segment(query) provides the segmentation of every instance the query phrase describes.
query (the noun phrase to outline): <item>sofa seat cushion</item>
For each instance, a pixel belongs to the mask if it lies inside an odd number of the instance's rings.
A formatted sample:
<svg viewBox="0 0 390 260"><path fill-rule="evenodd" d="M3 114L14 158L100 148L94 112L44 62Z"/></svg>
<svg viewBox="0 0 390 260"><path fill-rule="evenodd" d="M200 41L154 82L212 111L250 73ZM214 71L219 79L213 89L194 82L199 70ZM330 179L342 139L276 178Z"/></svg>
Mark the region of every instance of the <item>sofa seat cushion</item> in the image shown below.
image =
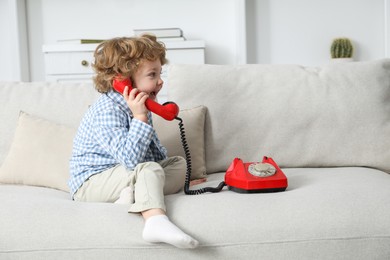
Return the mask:
<svg viewBox="0 0 390 260"><path fill-rule="evenodd" d="M390 59L376 61L341 63L334 63L318 67L305 67L297 65L277 65L259 64L237 66L229 65L173 65L169 67L169 99L178 103L182 108L203 105L208 108L205 125L206 137L206 166L208 173L226 170L232 159L238 156L246 161L258 161L265 155L272 157L282 167L316 167L365 166L380 169L390 173Z"/></svg>
<svg viewBox="0 0 390 260"><path fill-rule="evenodd" d="M168 214L173 222L200 241L200 247L194 250L181 250L165 244L148 244L142 240L143 219L138 215L127 213L127 206L107 203L83 203L71 201L67 193L57 190L39 187L0 185L0 196L3 200L0 204L0 258L79 259L203 259L256 259L260 257L266 259L339 259L347 255L349 259L387 259L390 255L390 179L387 173L375 169L352 167L344 168L309 168L283 169L289 180L289 187L285 192L260 194L241 194L226 190L215 194L210 193L194 196L187 196L182 193L166 196ZM223 173L209 175L209 181L199 186L214 186L223 180Z"/></svg>

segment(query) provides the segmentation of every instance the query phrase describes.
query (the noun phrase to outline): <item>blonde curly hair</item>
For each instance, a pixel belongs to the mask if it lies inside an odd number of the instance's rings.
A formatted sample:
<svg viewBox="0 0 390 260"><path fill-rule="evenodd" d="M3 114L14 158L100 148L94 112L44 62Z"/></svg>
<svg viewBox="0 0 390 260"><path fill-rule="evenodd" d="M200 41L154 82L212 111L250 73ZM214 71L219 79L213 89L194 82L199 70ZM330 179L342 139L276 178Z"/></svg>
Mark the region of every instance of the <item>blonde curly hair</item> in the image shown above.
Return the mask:
<svg viewBox="0 0 390 260"><path fill-rule="evenodd" d="M155 36L146 34L139 37L125 37L115 38L105 41L98 45L94 53L95 60L92 66L96 74L93 79L97 91L101 93L106 93L112 89L112 81L119 76L123 78L131 78L137 70L139 65L145 60L153 61L160 60L162 66L167 63L165 45L157 40Z"/></svg>

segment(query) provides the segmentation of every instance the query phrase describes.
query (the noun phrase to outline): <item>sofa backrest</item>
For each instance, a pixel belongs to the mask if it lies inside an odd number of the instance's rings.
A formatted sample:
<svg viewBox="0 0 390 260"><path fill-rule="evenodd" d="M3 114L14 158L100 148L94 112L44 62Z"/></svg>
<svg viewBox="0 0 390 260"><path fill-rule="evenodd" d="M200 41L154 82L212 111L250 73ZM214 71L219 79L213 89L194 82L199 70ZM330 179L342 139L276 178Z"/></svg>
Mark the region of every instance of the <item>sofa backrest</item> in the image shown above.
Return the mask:
<svg viewBox="0 0 390 260"><path fill-rule="evenodd" d="M14 82L0 82L0 165L1 165L10 147L16 127L20 112L21 111L58 123L74 127L78 126L81 119L87 109L97 98L99 94L91 84L79 83L68 83L64 84L58 83L48 83L34 82L30 83Z"/></svg>
<svg viewBox="0 0 390 260"><path fill-rule="evenodd" d="M205 130L206 165L208 173L224 171L235 157L239 157L245 161L260 161L264 155L272 157L281 167L314 167L359 166L375 167L390 173L390 60L359 62L331 63L322 67L306 67L295 65L173 65L168 68L169 80L168 99L177 102L182 109L203 105L207 107Z"/></svg>

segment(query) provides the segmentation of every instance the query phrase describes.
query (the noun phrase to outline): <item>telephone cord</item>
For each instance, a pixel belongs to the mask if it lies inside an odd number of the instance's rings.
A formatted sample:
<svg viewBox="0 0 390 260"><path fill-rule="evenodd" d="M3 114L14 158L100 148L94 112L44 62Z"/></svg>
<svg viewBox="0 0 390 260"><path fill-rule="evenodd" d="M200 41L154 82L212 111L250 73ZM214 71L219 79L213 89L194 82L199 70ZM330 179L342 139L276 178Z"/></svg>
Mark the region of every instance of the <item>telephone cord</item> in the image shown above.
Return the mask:
<svg viewBox="0 0 390 260"><path fill-rule="evenodd" d="M195 195L202 194L208 192L213 192L211 193L220 192L223 188L225 186L226 186L225 182L223 181L216 187L206 187L194 190L190 190L190 182L191 178L192 166L191 157L189 147L186 139L185 130L183 122L183 120L179 117L174 118L179 121L178 126L179 124L179 128L182 145L184 150L187 167L186 174L184 189L185 194L190 195Z"/></svg>

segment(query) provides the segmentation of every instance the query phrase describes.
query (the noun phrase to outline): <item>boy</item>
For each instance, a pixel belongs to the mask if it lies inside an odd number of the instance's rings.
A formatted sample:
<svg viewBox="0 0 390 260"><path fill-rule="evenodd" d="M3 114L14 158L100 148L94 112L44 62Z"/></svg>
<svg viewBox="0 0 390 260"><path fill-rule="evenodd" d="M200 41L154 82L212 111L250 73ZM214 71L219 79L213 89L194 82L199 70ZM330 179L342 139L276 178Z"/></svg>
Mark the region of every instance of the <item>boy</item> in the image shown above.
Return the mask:
<svg viewBox="0 0 390 260"><path fill-rule="evenodd" d="M82 121L74 140L72 157L70 161L71 177L69 181L72 198L77 201L127 203L130 207L128 212L141 213L145 221L143 236L144 240L150 242L165 242L180 248L194 248L198 246L198 241L187 235L167 218L164 200L164 194L170 194L178 192L182 188L185 177L186 162L181 156L167 158L167 151L161 144L153 128L151 114L145 106L145 99L150 98L155 100L158 93L162 89L163 82L160 76L162 67L167 61L165 57L165 47L157 41L155 36L146 35L135 38L115 38L101 43L97 48L94 54L95 60L93 67L96 73L94 79L95 87L102 95L95 104L91 106ZM134 88L125 87L123 93L116 92L112 87L113 79L130 79Z"/></svg>

